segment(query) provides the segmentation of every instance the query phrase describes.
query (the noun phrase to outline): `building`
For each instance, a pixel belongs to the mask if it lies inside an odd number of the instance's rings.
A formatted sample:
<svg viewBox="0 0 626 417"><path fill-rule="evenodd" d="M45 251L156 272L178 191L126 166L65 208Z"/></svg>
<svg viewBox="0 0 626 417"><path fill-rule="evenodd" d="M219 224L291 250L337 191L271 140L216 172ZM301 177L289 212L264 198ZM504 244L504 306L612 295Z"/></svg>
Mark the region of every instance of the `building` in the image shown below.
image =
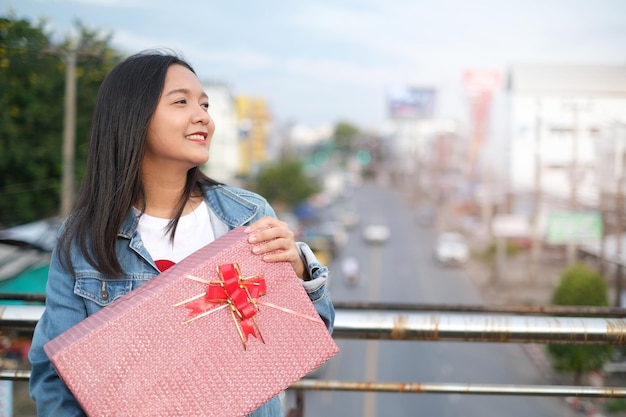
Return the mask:
<svg viewBox="0 0 626 417"><path fill-rule="evenodd" d="M239 154L240 158L238 168L238 173L243 176L255 173L262 164L268 161L268 154L267 152L273 127L272 120L267 101L263 98L259 98L246 96L237 96L235 102L238 128L239 146Z"/></svg>
<svg viewBox="0 0 626 417"><path fill-rule="evenodd" d="M509 192L513 197L513 211L524 215L535 211L537 191L541 192L543 204L550 207L571 210L599 208L602 191L616 192L617 175L623 165L624 139L617 141L619 126L626 126L626 66L562 65L516 65L511 67L508 77L509 137L507 149L509 165L507 182Z"/></svg>
<svg viewBox="0 0 626 417"><path fill-rule="evenodd" d="M210 146L210 155L209 160L202 169L207 175L216 180L222 182L232 184L236 177L240 157L239 153L237 116L234 98L230 88L226 83L218 82L204 82L203 87L207 93L209 98L209 112L214 121L216 127Z"/></svg>

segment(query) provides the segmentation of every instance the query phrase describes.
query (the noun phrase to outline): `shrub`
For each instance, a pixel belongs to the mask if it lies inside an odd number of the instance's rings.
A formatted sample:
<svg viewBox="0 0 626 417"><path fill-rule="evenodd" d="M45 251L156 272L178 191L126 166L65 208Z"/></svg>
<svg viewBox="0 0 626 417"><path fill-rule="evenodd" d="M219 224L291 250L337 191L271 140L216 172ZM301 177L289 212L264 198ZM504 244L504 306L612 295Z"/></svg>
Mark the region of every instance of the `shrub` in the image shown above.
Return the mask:
<svg viewBox="0 0 626 417"><path fill-rule="evenodd" d="M606 283L601 275L582 264L574 264L564 271L559 283L553 293L551 301L553 305L572 306L608 306L607 291ZM594 370L602 369L603 364L611 357L612 346L606 345L580 345L554 344L548 346L548 350L554 359L554 369L574 373L576 382L580 382L582 374Z"/></svg>

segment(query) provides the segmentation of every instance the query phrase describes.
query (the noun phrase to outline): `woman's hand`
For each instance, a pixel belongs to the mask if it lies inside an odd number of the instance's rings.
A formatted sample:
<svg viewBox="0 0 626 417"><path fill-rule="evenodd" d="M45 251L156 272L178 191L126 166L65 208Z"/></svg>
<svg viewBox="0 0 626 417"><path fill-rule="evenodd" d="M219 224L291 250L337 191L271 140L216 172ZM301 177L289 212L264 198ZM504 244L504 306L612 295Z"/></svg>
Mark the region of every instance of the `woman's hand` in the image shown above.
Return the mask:
<svg viewBox="0 0 626 417"><path fill-rule="evenodd" d="M295 244L294 232L289 229L288 224L270 216L266 216L253 223L244 230L249 234L248 241L255 246L253 248L253 254L261 255L264 261L269 262L277 262L286 261L290 262L296 274L300 279L304 279L305 273L305 266L300 256Z"/></svg>

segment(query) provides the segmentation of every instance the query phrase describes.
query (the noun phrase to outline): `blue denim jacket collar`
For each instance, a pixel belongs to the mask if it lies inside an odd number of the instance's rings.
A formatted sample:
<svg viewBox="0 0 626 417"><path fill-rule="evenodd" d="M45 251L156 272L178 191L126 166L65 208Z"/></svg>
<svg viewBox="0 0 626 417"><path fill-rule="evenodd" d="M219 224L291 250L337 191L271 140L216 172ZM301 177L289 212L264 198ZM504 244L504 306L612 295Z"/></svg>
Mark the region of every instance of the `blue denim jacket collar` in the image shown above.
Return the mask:
<svg viewBox="0 0 626 417"><path fill-rule="evenodd" d="M260 209L260 205L254 203L244 196L250 197L252 194L244 190L226 186L218 185L216 186L206 187L203 189L208 205L221 222L229 226L229 229L248 223L257 217Z"/></svg>
<svg viewBox="0 0 626 417"><path fill-rule="evenodd" d="M257 218L261 206L240 195L249 193L247 191L228 186L220 185L214 186L204 187L203 191L209 208L211 220L216 238L222 235L236 227L247 223ZM142 245L137 233L138 219L134 214L130 214L125 220L120 229L119 236L130 240L130 246L135 250L139 251Z"/></svg>

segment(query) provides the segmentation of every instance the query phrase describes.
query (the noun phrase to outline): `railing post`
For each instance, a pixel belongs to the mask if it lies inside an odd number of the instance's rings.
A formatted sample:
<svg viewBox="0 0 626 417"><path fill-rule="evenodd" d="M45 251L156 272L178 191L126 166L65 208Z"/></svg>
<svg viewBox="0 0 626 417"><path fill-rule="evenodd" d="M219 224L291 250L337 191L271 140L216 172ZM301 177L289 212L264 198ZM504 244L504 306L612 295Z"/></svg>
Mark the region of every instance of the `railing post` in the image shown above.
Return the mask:
<svg viewBox="0 0 626 417"><path fill-rule="evenodd" d="M286 417L303 417L304 415L304 394L303 390L300 389L296 389L295 392L296 399L296 403L295 407L289 410L288 413Z"/></svg>

